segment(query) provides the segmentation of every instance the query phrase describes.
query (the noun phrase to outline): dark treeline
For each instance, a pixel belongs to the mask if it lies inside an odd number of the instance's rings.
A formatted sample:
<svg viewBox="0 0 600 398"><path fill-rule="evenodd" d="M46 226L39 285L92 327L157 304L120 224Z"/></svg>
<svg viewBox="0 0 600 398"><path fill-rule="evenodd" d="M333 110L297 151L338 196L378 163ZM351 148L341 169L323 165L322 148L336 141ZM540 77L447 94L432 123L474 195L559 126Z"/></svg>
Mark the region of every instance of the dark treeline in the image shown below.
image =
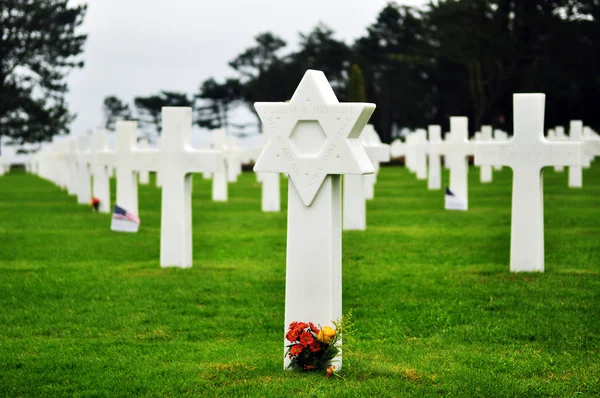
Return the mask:
<svg viewBox="0 0 600 398"><path fill-rule="evenodd" d="M485 123L512 131L512 94L518 92L541 92L547 95L546 126L565 125L572 119L583 119L586 124L596 128L600 127L600 113L596 111L600 82L600 29L597 22L600 17L600 0L447 0L433 2L421 10L389 3L367 29L365 35L349 44L335 38L334 32L322 23L309 32L300 34L298 51L288 51L286 42L270 31L258 34L253 45L231 60L232 76L220 82L211 77L201 83L197 93L189 98L185 93L162 92L155 96L135 98L134 103L144 122L158 127L161 106L168 104L194 105L197 125L211 129L223 127L234 133L255 132L259 123L248 126L232 125L229 115L231 109L241 105L253 110L254 101L283 101L289 99L307 68L323 70L341 101L367 101L377 103L377 108L371 120L385 142L390 142L400 128L424 127L429 124L441 124L446 130L450 116L469 116L471 133Z"/></svg>

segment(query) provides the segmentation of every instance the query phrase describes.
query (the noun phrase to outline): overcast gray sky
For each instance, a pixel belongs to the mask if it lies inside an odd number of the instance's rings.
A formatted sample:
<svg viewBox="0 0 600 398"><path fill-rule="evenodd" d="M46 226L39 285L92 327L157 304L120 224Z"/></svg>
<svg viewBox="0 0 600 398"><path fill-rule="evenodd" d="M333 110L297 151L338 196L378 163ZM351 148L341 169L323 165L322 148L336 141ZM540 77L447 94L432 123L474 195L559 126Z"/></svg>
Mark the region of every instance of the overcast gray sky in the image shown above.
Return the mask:
<svg viewBox="0 0 600 398"><path fill-rule="evenodd" d="M88 0L88 11L82 30L89 35L84 54L85 68L72 72L68 79L70 91L67 98L71 111L77 113L77 118L72 125L72 134L78 135L102 125L101 105L104 97L113 94L131 103L134 96L153 94L162 89L195 93L201 81L212 76L219 78L234 74L226 63L252 44L254 36L260 32L271 31L283 38L293 48L297 42L298 32L308 32L320 21L335 30L337 38L349 42L362 35L388 1L384 0L306 0L300 1L278 0ZM422 6L426 0L399 0L399 4Z"/></svg>

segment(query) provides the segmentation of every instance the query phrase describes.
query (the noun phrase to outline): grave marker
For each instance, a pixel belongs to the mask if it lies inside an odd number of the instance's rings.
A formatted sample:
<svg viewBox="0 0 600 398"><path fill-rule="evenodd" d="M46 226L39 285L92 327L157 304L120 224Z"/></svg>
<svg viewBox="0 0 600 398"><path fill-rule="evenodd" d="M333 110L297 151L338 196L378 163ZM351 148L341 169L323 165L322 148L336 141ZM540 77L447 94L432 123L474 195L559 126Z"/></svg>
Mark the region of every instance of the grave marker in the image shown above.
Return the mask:
<svg viewBox="0 0 600 398"><path fill-rule="evenodd" d="M110 198L110 174L109 169L114 163L114 152L108 150L108 134L106 130L98 130L93 133L93 139L94 151L92 159L93 187L92 186L93 196L100 200L98 211L102 213L111 213Z"/></svg>
<svg viewBox="0 0 600 398"><path fill-rule="evenodd" d="M441 137L441 126L437 125L429 125L429 141L428 172L428 190L437 190L441 189L441 157L438 151L438 145L442 142Z"/></svg>
<svg viewBox="0 0 600 398"><path fill-rule="evenodd" d="M146 170L144 170L139 172L139 184L145 184L143 185L149 184L149 172ZM150 148L148 139L146 138L140 138L138 142L138 147L142 150L147 150Z"/></svg>
<svg viewBox="0 0 600 398"><path fill-rule="evenodd" d="M310 321L325 326L342 316L341 276L341 174L362 174L375 172L361 143L360 136L374 109L375 104L357 103L339 103L323 72L308 70L288 103L256 103L255 106L269 139L255 166L256 172L277 172L289 174L288 203L288 222L286 276L286 302L285 319L286 327L293 321ZM284 368L289 364L289 358L285 357ZM341 367L341 357L335 367Z"/></svg>
<svg viewBox="0 0 600 398"><path fill-rule="evenodd" d="M568 186L572 188L582 188L582 168L583 156L582 158L582 162L577 165L570 165L568 169L569 172L568 177ZM578 120L570 121L569 136L570 141L574 143L581 142L583 125L582 121Z"/></svg>
<svg viewBox="0 0 600 398"><path fill-rule="evenodd" d="M492 173L492 165L482 165L480 168L480 183L491 183L493 178ZM488 141L492 141L492 126L482 126L480 136L478 141L483 142Z"/></svg>
<svg viewBox="0 0 600 398"><path fill-rule="evenodd" d="M415 168L416 176L418 180L423 180L427 179L427 158L429 146L427 139L427 131L423 129L417 129L414 135L414 141L413 145L414 155L414 164Z"/></svg>
<svg viewBox="0 0 600 398"><path fill-rule="evenodd" d="M547 166L581 164L581 144L576 142L550 142L544 138L544 112L545 94L514 94L514 136L509 142L486 142L478 143L475 149L475 161L476 165L491 164L502 164L512 168L513 175L511 238L510 268L511 272L521 272L544 271L544 228L543 195L543 168Z"/></svg>
<svg viewBox="0 0 600 398"><path fill-rule="evenodd" d="M228 163L227 161L229 152L229 148L227 144L227 139L225 129L218 129L213 131L214 143L213 148L221 153L223 157L222 158L223 164L219 172L212 173L212 201L228 201Z"/></svg>
<svg viewBox="0 0 600 398"><path fill-rule="evenodd" d="M583 129L583 137L584 155L589 157L592 161L595 157L600 156L600 137L589 127L585 126Z"/></svg>
<svg viewBox="0 0 600 398"><path fill-rule="evenodd" d="M76 182L77 186L76 189L77 198L79 204L88 204L91 200L91 177L89 165L91 160L90 141L90 137L87 135L82 135L76 138L77 146L77 150L75 158Z"/></svg>
<svg viewBox="0 0 600 398"><path fill-rule="evenodd" d="M390 145L382 143L379 136L374 128L374 126L369 124L366 127L361 136L361 141L362 141L366 152L375 170L375 174L368 174L363 176L364 183L365 199L374 199L374 186L376 182L381 163L390 161Z"/></svg>
<svg viewBox="0 0 600 398"><path fill-rule="evenodd" d="M468 140L468 118L464 117L451 117L450 120L451 129L450 136L438 146L438 152L445 156L445 164L450 170L450 179L449 188L460 205L452 208L452 210L468 210L468 156L473 155L474 151L474 144Z"/></svg>
<svg viewBox="0 0 600 398"><path fill-rule="evenodd" d="M161 267L176 267L187 268L192 266L192 208L191 204L192 182L192 173L213 172L222 171L222 157L218 151L210 150L194 150L191 145L192 119L192 109L188 107L162 107L163 138L162 146L159 152L160 172L163 178L161 216L161 242L160 259ZM154 158L150 156L145 156L149 160Z"/></svg>

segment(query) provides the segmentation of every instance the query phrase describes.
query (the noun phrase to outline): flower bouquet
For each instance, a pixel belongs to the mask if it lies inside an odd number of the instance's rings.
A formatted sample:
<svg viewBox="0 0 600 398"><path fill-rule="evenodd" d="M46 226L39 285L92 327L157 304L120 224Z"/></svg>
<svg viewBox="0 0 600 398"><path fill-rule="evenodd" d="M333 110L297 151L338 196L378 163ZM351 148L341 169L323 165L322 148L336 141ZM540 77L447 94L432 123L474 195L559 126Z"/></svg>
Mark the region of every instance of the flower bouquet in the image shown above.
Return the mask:
<svg viewBox="0 0 600 398"><path fill-rule="evenodd" d="M339 344L341 337L341 333L337 333L333 328L326 326L321 329L311 322L307 323L303 322L292 322L285 337L290 342L286 354L291 360L289 368L305 371L313 371L327 370L327 377L331 377L332 374L336 375L335 368L332 364L333 359L339 354Z"/></svg>
<svg viewBox="0 0 600 398"><path fill-rule="evenodd" d="M93 209L96 212L98 212L100 204L100 200L97 198L93 197L89 204Z"/></svg>

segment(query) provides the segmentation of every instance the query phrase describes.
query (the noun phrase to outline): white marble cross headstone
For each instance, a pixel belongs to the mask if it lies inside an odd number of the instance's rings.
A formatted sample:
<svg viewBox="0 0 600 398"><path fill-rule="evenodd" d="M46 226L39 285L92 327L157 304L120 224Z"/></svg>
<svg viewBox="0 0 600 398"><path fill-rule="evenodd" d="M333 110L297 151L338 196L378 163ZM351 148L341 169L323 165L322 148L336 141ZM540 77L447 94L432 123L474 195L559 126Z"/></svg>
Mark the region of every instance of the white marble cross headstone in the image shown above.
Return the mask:
<svg viewBox="0 0 600 398"><path fill-rule="evenodd" d="M67 190L70 195L78 195L78 181L77 160L78 142L75 138L70 137L66 143L66 147L64 153L65 162L69 177L67 185Z"/></svg>
<svg viewBox="0 0 600 398"><path fill-rule="evenodd" d="M137 122L120 120L116 122L117 140L117 148L115 158L115 165L117 182L116 199L116 205L135 215L139 215L138 200L138 191L137 172L146 170L155 171L159 168L159 159L158 152L153 150L140 150L136 148L136 134Z"/></svg>
<svg viewBox="0 0 600 398"><path fill-rule="evenodd" d="M465 205L459 210L468 210L468 156L474 154L474 144L468 140L468 118L464 117L451 117L450 122L451 130L450 137L437 146L439 153L445 156L445 164L450 170L450 177L449 190Z"/></svg>
<svg viewBox="0 0 600 398"><path fill-rule="evenodd" d="M369 124L365 128L361 136L364 147L375 170L375 174L368 174L363 176L365 196L366 199L374 199L374 188L377 178L377 174L380 168L380 164L386 162L390 162L390 145L382 143L380 138L373 125Z"/></svg>
<svg viewBox="0 0 600 398"><path fill-rule="evenodd" d="M366 230L366 204L367 194L374 196L373 187L374 182L367 178L374 177L375 173L364 175L345 175L343 183L343 230ZM367 125L361 135L361 141L376 173L378 171L380 162L389 161L389 146L381 144L379 140L369 136L369 134L377 134L372 125ZM365 188L369 185L370 189Z"/></svg>
<svg viewBox="0 0 600 398"><path fill-rule="evenodd" d="M309 321L325 326L342 316L341 273L341 226L342 222L341 183L340 174L364 174L375 172L360 141L360 135L375 108L375 104L357 103L339 103L324 74L320 71L308 70L288 103L256 103L255 106L269 139L255 166L257 172L277 172L289 174L285 320L286 326L293 321ZM284 367L289 364L289 358L285 358ZM341 358L335 367L341 366Z"/></svg>
<svg viewBox="0 0 600 398"><path fill-rule="evenodd" d="M407 169L411 172L416 173L417 169L416 165L417 161L416 144L418 140L417 137L416 132L413 132L406 135L405 140L405 144L406 148L405 153L405 165Z"/></svg>
<svg viewBox="0 0 600 398"><path fill-rule="evenodd" d="M495 131L494 129L494 137L493 137L495 142L500 142L507 141L508 139L508 134L500 129L496 129ZM502 165L493 165L493 170L497 171L501 171L503 167Z"/></svg>
<svg viewBox="0 0 600 398"><path fill-rule="evenodd" d="M590 161L594 159L595 157L600 156L600 137L589 127L585 126L583 129L583 136L584 156L587 156Z"/></svg>
<svg viewBox="0 0 600 398"><path fill-rule="evenodd" d="M572 188L581 188L583 176L582 171L582 163L579 163L578 165L569 165L568 186ZM583 125L582 121L578 120L570 121L569 137L571 142L581 142L582 136ZM583 163L583 156L582 161Z"/></svg>
<svg viewBox="0 0 600 398"><path fill-rule="evenodd" d="M146 170L139 172L139 183L142 184L148 184L149 182L149 172ZM138 147L142 150L146 150L150 148L149 142L147 138L140 138L138 142Z"/></svg>
<svg viewBox="0 0 600 398"><path fill-rule="evenodd" d="M281 207L280 178L280 173L256 173L257 179L262 184L261 197L261 208L263 212L279 212ZM258 159L262 150L266 144L268 137L263 133L261 139L261 144L258 153L255 157L255 148L247 150L254 161Z"/></svg>
<svg viewBox="0 0 600 398"><path fill-rule="evenodd" d="M227 178L228 182L236 182L238 177L242 171L242 164L241 157L243 156L243 152L238 146L237 140L232 136L226 136L226 144L224 156L226 157L227 169Z"/></svg>
<svg viewBox="0 0 600 398"><path fill-rule="evenodd" d="M403 142L399 139L395 139L390 146L390 153L392 158L397 158L404 157L404 164L407 169L409 168L408 163L408 159L407 159L409 151L408 142Z"/></svg>
<svg viewBox="0 0 600 398"><path fill-rule="evenodd" d="M162 146L159 152L160 172L163 179L161 217L161 244L160 259L161 267L178 267L187 268L192 266L192 197L192 173L215 172L222 170L222 157L218 151L210 150L194 150L191 145L192 119L192 109L188 107L162 107L162 133L163 137Z"/></svg>
<svg viewBox="0 0 600 398"><path fill-rule="evenodd" d="M106 130L96 130L93 134L94 155L92 161L93 185L92 189L94 197L100 200L98 211L102 213L110 213L111 209L110 202L110 177L109 170L114 163L114 152L109 151L108 146L108 135Z"/></svg>
<svg viewBox="0 0 600 398"><path fill-rule="evenodd" d="M155 181L156 187L162 187L162 182L160 169L155 172ZM159 136L157 139L157 148L159 151L162 147L162 136Z"/></svg>
<svg viewBox="0 0 600 398"><path fill-rule="evenodd" d="M438 149L438 144L442 143L441 136L441 126L437 125L430 125L428 129L429 131L429 141L428 172L428 190L437 190L441 189L441 158Z"/></svg>
<svg viewBox="0 0 600 398"><path fill-rule="evenodd" d="M423 180L427 179L427 158L429 147L427 139L427 131L424 129L417 129L414 134L414 146L415 166L416 176L418 180Z"/></svg>
<svg viewBox="0 0 600 398"><path fill-rule="evenodd" d="M228 170L229 166L228 161L228 156L230 152L227 141L226 133L224 129L218 129L213 131L214 143L213 148L222 154L223 166L219 172L211 173L212 177L212 201L228 201L228 177L229 173Z"/></svg>
<svg viewBox="0 0 600 398"><path fill-rule="evenodd" d="M89 164L91 163L92 154L90 150L90 137L86 134L78 137L77 138L78 149L76 153L77 193L78 203L83 204L88 204L91 200L91 176Z"/></svg>
<svg viewBox="0 0 600 398"><path fill-rule="evenodd" d="M548 140L553 141L561 141L565 140L564 128L560 126L558 126L554 129L549 129L548 132ZM564 166L554 166L554 171L557 172L563 172L564 170Z"/></svg>
<svg viewBox="0 0 600 398"><path fill-rule="evenodd" d="M503 164L513 169L511 241L510 268L513 272L530 271L544 272L544 222L543 199L543 168L547 166L581 164L581 144L576 142L551 142L544 138L544 116L545 94L514 94L514 137L508 142L482 142L477 144L475 150L475 161L476 165L491 164Z"/></svg>
<svg viewBox="0 0 600 398"><path fill-rule="evenodd" d="M480 183L491 183L493 178L492 173L492 165L482 165L480 168ZM480 137L478 141L492 141L492 126L482 126L481 129Z"/></svg>

